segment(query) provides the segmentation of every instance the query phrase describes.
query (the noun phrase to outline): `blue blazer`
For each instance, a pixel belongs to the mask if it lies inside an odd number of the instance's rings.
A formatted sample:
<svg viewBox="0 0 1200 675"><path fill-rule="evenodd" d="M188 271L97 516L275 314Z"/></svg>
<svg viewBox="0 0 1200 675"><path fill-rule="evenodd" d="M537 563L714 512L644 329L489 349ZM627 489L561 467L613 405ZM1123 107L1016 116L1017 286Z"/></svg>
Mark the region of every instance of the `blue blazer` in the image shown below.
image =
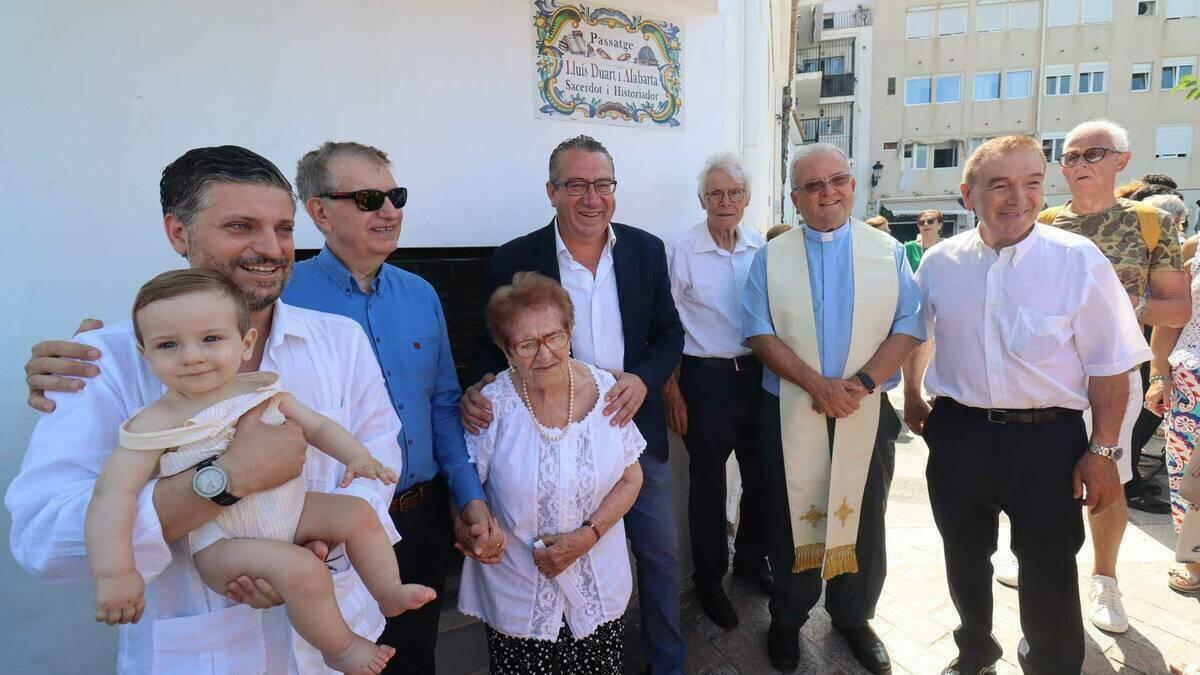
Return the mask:
<svg viewBox="0 0 1200 675"><path fill-rule="evenodd" d="M648 443L647 452L661 461L667 461L668 451L662 387L680 360L684 339L684 331L671 295L664 243L657 237L640 229L613 222L612 227L616 235L613 259L624 338L624 370L640 377L648 389L646 399L633 420ZM514 274L523 271L535 271L561 282L556 251L555 222L551 221L550 225L502 245L491 255L485 278L485 302L498 287L511 283ZM472 379L477 380L485 373L498 373L507 367L506 358L483 331L472 364Z"/></svg>

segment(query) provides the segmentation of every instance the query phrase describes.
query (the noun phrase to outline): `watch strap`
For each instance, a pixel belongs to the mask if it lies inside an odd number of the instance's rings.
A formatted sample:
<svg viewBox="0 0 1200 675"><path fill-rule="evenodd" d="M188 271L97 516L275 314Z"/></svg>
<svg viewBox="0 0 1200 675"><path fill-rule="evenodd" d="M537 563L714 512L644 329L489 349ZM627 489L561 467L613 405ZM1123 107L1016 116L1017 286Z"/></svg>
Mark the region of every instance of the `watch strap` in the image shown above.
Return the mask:
<svg viewBox="0 0 1200 675"><path fill-rule="evenodd" d="M877 386L875 382L868 374L863 371L860 371L855 374L855 378L867 389L869 393L874 393Z"/></svg>
<svg viewBox="0 0 1200 675"><path fill-rule="evenodd" d="M230 506L240 501L240 497L234 496L226 489L208 499L221 506ZM205 468L215 464L217 457L214 456L202 461L195 466L197 472ZM218 467L228 478L228 474L222 467ZM228 482L225 487L228 488Z"/></svg>

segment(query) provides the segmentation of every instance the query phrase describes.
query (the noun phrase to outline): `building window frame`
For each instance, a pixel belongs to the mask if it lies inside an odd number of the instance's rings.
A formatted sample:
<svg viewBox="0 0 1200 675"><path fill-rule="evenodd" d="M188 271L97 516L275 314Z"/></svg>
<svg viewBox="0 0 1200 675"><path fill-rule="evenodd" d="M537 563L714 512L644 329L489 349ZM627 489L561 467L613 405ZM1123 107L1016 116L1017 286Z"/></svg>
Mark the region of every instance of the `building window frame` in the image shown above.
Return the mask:
<svg viewBox="0 0 1200 675"><path fill-rule="evenodd" d="M926 143L905 143L902 155L902 167L914 170L927 170L929 166L930 152L930 146Z"/></svg>
<svg viewBox="0 0 1200 675"><path fill-rule="evenodd" d="M1113 0L1082 0L1080 19L1080 23L1086 25L1112 22L1113 8Z"/></svg>
<svg viewBox="0 0 1200 675"><path fill-rule="evenodd" d="M1074 65L1061 65L1046 66L1043 78L1043 92L1046 97L1068 96L1072 94L1072 82L1075 71Z"/></svg>
<svg viewBox="0 0 1200 675"><path fill-rule="evenodd" d="M1192 125L1161 125L1156 128L1156 138L1155 157L1161 159L1187 158L1191 156L1191 148L1194 142L1194 133ZM1167 147L1163 147L1168 143Z"/></svg>
<svg viewBox="0 0 1200 675"><path fill-rule="evenodd" d="M978 4L976 11L976 24L975 29L976 33L1004 32L1008 19L1008 4L1003 0L981 0Z"/></svg>
<svg viewBox="0 0 1200 675"><path fill-rule="evenodd" d="M1170 20L1197 17L1200 13L1200 0L1166 0L1165 14L1165 19Z"/></svg>
<svg viewBox="0 0 1200 675"><path fill-rule="evenodd" d="M937 8L937 17L936 36L941 37L949 37L962 36L966 34L968 25L968 6L965 2L960 4L942 5ZM956 32L946 32L947 23L953 25Z"/></svg>
<svg viewBox="0 0 1200 675"><path fill-rule="evenodd" d="M1195 57L1176 57L1164 59L1162 65L1160 73L1160 87L1161 91L1168 91L1174 87L1183 76L1196 74L1196 61Z"/></svg>
<svg viewBox="0 0 1200 675"><path fill-rule="evenodd" d="M1048 28L1059 27L1072 26L1077 24L1079 20L1077 0L1046 0L1047 6L1046 16Z"/></svg>
<svg viewBox="0 0 1200 675"><path fill-rule="evenodd" d="M1048 163L1053 163L1058 161L1064 151L1065 145L1066 132L1043 132L1041 135L1041 141L1043 153Z"/></svg>
<svg viewBox="0 0 1200 675"><path fill-rule="evenodd" d="M953 140L934 144L930 146L930 164L933 169L956 169L960 167L961 163L959 141ZM939 158L943 162L939 166ZM946 163L947 157L950 163Z"/></svg>
<svg viewBox="0 0 1200 675"><path fill-rule="evenodd" d="M1108 90L1108 74L1109 68L1107 62L1080 63L1078 74L1078 93L1082 95L1105 94Z"/></svg>
<svg viewBox="0 0 1200 675"><path fill-rule="evenodd" d="M963 73L952 73L950 74L939 74L934 77L932 98L935 105L940 105L962 103L963 99ZM942 100L942 90L941 86L943 82L955 82L953 94L955 98L951 99Z"/></svg>
<svg viewBox="0 0 1200 675"><path fill-rule="evenodd" d="M906 39L932 39L936 34L936 28L937 6L928 5L908 8L906 15ZM915 24L917 30L914 32L914 19L923 20L927 18L927 29L923 23Z"/></svg>
<svg viewBox="0 0 1200 675"><path fill-rule="evenodd" d="M1006 71L1002 83L1004 90L1004 99L1027 99L1034 95L1035 78L1033 69L1014 69ZM1012 95L1013 74L1025 74L1025 95Z"/></svg>
<svg viewBox="0 0 1200 675"><path fill-rule="evenodd" d="M1151 91L1152 87L1153 73L1153 63L1136 63L1132 65L1131 72L1130 91L1134 93L1142 93ZM1144 85L1138 89L1139 75Z"/></svg>
<svg viewBox="0 0 1200 675"><path fill-rule="evenodd" d="M933 96L933 77L930 75L905 77L905 102L905 107L927 105L932 104ZM914 83L921 82L923 80L925 84L925 100L910 101L910 86Z"/></svg>
<svg viewBox="0 0 1200 675"><path fill-rule="evenodd" d="M1035 30L1039 28L1041 19L1040 3L1036 0L1017 0L1009 3L1007 8L1008 20L1007 25L1009 30ZM1017 20L1025 20L1025 22L1015 26Z"/></svg>
<svg viewBox="0 0 1200 675"><path fill-rule="evenodd" d="M974 73L973 82L973 100L977 102L984 101L996 101L1002 98L1003 90L1002 86L1003 82L1003 78L1000 71L983 71ZM993 79L986 82L983 88L979 79L984 77L989 78L994 78L994 87L991 86Z"/></svg>

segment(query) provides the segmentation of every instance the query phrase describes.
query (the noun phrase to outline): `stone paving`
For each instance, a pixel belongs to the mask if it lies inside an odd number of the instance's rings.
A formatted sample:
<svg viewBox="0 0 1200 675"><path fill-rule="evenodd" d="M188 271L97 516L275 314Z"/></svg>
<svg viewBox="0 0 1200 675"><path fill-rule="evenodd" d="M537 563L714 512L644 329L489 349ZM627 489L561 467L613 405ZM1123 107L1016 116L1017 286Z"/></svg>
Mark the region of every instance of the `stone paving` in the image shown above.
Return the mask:
<svg viewBox="0 0 1200 675"><path fill-rule="evenodd" d="M932 519L923 473L928 451L922 440L904 431L897 445L897 463L887 513L889 573L873 625L889 648L895 674L936 675L957 654L951 632L958 622L945 581L941 542ZM1164 584L1173 556L1174 535L1169 515L1154 515L1133 511L1122 548L1118 572L1131 627L1123 636L1104 633L1086 621L1086 674L1160 675L1168 672L1168 663L1200 659L1200 600L1175 594ZM719 675L773 673L766 656L765 636L769 622L764 594L751 584L730 577L726 585L741 619L740 627L726 633L704 617L689 587L682 596L685 631L689 649L686 672ZM816 610L802 631L802 661L798 673L863 674L822 610ZM484 673L487 663L482 627L459 617L447 617L439 645L440 673ZM1016 664L1016 648L1021 636L1016 591L993 582L995 605L995 633L1006 654L997 666L999 675L1021 673ZM627 615L627 672L641 672L636 603ZM1090 538L1079 554L1081 599L1087 614L1091 552ZM998 560L1007 553L1008 523L1002 519ZM1146 448L1147 455L1161 453L1161 441L1155 440ZM1164 473L1160 471L1153 479L1166 490ZM1147 473L1159 464L1146 459L1142 470Z"/></svg>

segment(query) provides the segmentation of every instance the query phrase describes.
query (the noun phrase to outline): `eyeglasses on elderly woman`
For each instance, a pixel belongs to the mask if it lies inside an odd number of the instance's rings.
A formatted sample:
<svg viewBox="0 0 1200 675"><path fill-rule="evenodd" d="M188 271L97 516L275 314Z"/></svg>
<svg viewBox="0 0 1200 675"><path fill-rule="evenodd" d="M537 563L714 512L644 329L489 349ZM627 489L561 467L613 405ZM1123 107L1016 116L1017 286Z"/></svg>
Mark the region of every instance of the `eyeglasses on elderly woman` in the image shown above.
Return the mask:
<svg viewBox="0 0 1200 675"><path fill-rule="evenodd" d="M557 331L549 334L521 341L512 345L513 351L523 358L535 357L543 344L552 352L561 350L568 346L570 337L568 331Z"/></svg>

